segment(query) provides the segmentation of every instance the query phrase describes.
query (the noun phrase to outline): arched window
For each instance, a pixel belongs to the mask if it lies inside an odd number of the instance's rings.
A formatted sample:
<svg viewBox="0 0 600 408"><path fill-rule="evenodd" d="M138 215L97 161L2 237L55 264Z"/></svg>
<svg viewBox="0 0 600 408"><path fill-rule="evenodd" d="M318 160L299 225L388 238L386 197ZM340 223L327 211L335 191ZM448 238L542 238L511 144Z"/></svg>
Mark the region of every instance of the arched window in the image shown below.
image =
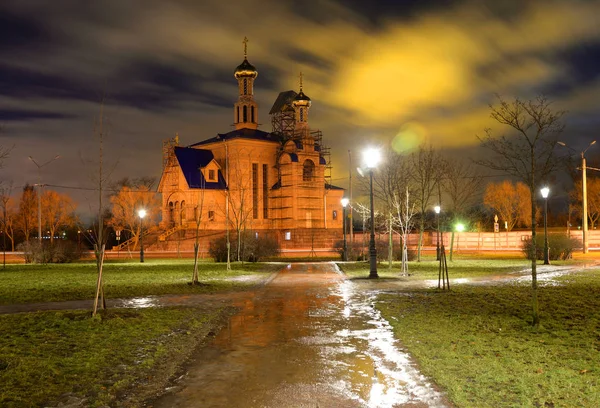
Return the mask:
<svg viewBox="0 0 600 408"><path fill-rule="evenodd" d="M251 106L251 122L253 123L257 122L255 120L255 107L253 106Z"/></svg>
<svg viewBox="0 0 600 408"><path fill-rule="evenodd" d="M244 79L243 82L243 94L246 95L248 94L248 88L247 79Z"/></svg>
<svg viewBox="0 0 600 408"><path fill-rule="evenodd" d="M310 160L306 160L303 165L303 181L310 181L313 179L314 175L314 167L315 167L314 163Z"/></svg>
<svg viewBox="0 0 600 408"><path fill-rule="evenodd" d="M302 108L300 108L300 122L303 122L304 120L304 109Z"/></svg>
<svg viewBox="0 0 600 408"><path fill-rule="evenodd" d="M180 218L181 222L187 221L186 220L186 210L185 201L182 201L181 203L181 207Z"/></svg>
<svg viewBox="0 0 600 408"><path fill-rule="evenodd" d="M248 114L247 110L247 106L245 104L243 107L243 122L246 123L247 121Z"/></svg>
<svg viewBox="0 0 600 408"><path fill-rule="evenodd" d="M174 209L174 204L171 200L169 203L169 209L168 214L169 220L168 220L171 225L174 223L174 219L173 215Z"/></svg>
<svg viewBox="0 0 600 408"><path fill-rule="evenodd" d="M240 109L238 105L237 108L237 118L236 122L239 123L240 121Z"/></svg>

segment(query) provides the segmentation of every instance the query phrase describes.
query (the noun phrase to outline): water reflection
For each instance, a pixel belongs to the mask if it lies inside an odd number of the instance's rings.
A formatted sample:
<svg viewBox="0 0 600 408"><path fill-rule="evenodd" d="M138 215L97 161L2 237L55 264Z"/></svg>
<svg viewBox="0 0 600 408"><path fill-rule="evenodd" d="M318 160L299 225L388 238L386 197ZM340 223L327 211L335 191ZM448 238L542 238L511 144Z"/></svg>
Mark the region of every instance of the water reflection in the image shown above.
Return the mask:
<svg viewBox="0 0 600 408"><path fill-rule="evenodd" d="M443 397L420 375L394 338L391 328L373 306L374 296L360 292L354 283L345 280L332 264L295 264L285 267L268 285L241 304L242 311L230 319L228 326L217 335L212 343L201 351L177 393L165 396L154 403L155 407L295 407L313 406L332 407L393 407L408 403L432 406L444 406Z"/></svg>

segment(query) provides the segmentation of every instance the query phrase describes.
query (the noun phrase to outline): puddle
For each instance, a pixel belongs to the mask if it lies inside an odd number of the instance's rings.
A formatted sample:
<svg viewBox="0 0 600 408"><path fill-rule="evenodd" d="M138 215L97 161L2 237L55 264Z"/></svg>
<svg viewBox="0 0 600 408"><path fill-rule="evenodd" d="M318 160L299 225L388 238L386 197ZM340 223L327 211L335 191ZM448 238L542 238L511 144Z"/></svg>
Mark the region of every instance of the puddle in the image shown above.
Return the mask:
<svg viewBox="0 0 600 408"><path fill-rule="evenodd" d="M213 342L199 351L187 374L175 390L150 404L155 407L365 407L371 408L399 407L404 405L442 407L447 405L446 400L416 368L394 337L390 326L373 306L374 294L365 294L360 287L337 273L333 264L295 264L283 269L271 283L255 293L254 297L243 305L240 313L230 319L229 324L214 338Z"/></svg>

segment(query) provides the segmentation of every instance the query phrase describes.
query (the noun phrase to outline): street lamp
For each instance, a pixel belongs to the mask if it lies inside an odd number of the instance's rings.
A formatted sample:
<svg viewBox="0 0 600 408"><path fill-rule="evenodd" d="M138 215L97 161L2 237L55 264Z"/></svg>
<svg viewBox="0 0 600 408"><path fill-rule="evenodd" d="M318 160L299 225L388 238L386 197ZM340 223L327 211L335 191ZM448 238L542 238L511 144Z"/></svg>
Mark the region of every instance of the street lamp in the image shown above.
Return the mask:
<svg viewBox="0 0 600 408"><path fill-rule="evenodd" d="M550 190L548 187L543 187L541 190L541 194L545 201L544 212L544 265L549 265L549 246L548 242L547 223L547 209L548 197Z"/></svg>
<svg viewBox="0 0 600 408"><path fill-rule="evenodd" d="M439 216L441 211L441 207L437 204L434 208L434 209L436 216L437 225L436 240L436 260L440 261L440 237L439 220Z"/></svg>
<svg viewBox="0 0 600 408"><path fill-rule="evenodd" d="M370 180L370 210L371 226L369 250L370 256L370 269L369 278L378 278L377 267L377 253L375 243L374 220L373 190L373 172L380 160L381 156L379 150L375 148L369 148L363 152L363 158L365 166L369 170Z"/></svg>
<svg viewBox="0 0 600 408"><path fill-rule="evenodd" d="M588 215L587 200L586 165L586 160L584 156L588 149L596 143L595 139L588 146L588 147L581 152L582 166L582 219L583 230L582 234L583 254L588 253ZM562 146L574 150L563 142L559 141L557 143Z"/></svg>
<svg viewBox="0 0 600 408"><path fill-rule="evenodd" d="M347 219L346 210L349 202L349 198L343 198L342 197L341 202L343 209L343 261L347 261L348 259L347 248L347 241L346 237L347 233Z"/></svg>
<svg viewBox="0 0 600 408"><path fill-rule="evenodd" d="M144 261L144 257L143 236L143 220L146 215L146 211L145 209L141 209L137 212L140 218L140 262L143 263Z"/></svg>
<svg viewBox="0 0 600 408"><path fill-rule="evenodd" d="M28 156L29 160L30 160L37 166L38 170L38 185L37 183L38 191L38 240L41 245L42 240L41 225L41 186L42 188L41 179L41 168L60 158L60 155L56 155L56 156L45 163L40 165L36 162L32 156Z"/></svg>

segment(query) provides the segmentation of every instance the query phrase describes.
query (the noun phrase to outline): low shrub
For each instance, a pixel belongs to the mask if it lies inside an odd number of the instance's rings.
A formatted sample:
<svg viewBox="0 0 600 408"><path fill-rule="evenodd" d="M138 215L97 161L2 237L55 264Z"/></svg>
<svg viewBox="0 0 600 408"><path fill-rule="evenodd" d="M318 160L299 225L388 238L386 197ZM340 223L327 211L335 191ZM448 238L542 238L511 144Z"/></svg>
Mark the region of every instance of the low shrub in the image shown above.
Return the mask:
<svg viewBox="0 0 600 408"><path fill-rule="evenodd" d="M278 256L280 249L279 243L275 237L262 233L257 234L252 231L247 231L241 236L240 260L248 262L257 262L262 259L269 257ZM227 258L227 254L226 237L220 237L210 242L209 249L209 253L216 262L226 262ZM238 248L237 237L233 237L230 241L230 260L237 260L237 253Z"/></svg>
<svg viewBox="0 0 600 408"><path fill-rule="evenodd" d="M82 253L76 244L70 241L58 240L52 243L48 242L31 241L20 243L16 249L23 253L23 257L26 263L39 263L43 264L48 263L69 263L81 259Z"/></svg>
<svg viewBox="0 0 600 408"><path fill-rule="evenodd" d="M565 234L548 234L549 260L565 260L571 258L574 249L582 245L580 240L569 236ZM544 260L544 234L539 232L536 236L536 250L535 259L540 260ZM533 259L534 257L531 237L529 237L523 241L522 251L527 259Z"/></svg>

